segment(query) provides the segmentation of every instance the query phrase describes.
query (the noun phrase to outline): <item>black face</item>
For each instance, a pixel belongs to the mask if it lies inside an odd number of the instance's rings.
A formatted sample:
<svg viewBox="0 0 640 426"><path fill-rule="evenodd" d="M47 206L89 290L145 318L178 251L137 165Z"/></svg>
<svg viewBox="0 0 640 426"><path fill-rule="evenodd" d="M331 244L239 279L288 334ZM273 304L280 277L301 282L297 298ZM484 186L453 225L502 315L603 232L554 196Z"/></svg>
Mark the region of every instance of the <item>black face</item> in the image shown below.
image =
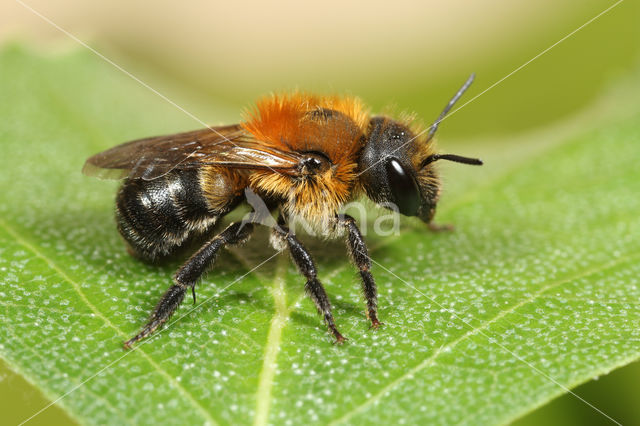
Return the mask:
<svg viewBox="0 0 640 426"><path fill-rule="evenodd" d="M369 198L379 204L392 208L394 204L400 213L407 216L419 216L425 220L430 220L434 209L437 195L437 187L431 188L421 188L411 161L411 154L415 148L413 139L415 135L405 126L382 117L374 117L369 124L366 145L361 156L359 167L361 175L361 181ZM428 213L429 217L423 217Z"/></svg>
<svg viewBox="0 0 640 426"><path fill-rule="evenodd" d="M439 193L439 185L435 170L430 164L435 161L442 159L470 165L482 165L482 160L449 154L432 154L425 158L419 158L414 167L412 160L417 153L420 143L428 144L434 136L439 124L472 83L475 75L473 73L450 100L434 123L430 127L425 140L414 141L415 136L406 126L383 117L375 117L370 120L367 135L367 143L363 151L359 164L361 182L369 198L381 205L394 209L393 204L400 213L409 216L417 216L426 223L430 222L434 215Z"/></svg>

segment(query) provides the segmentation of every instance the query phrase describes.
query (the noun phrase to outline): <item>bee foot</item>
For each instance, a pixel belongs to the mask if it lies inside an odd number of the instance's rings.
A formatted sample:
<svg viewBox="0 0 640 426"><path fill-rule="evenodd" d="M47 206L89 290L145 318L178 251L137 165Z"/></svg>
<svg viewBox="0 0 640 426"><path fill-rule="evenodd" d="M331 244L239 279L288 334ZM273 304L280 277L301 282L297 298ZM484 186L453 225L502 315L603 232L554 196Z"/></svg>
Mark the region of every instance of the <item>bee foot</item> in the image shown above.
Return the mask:
<svg viewBox="0 0 640 426"><path fill-rule="evenodd" d="M371 326L370 325L369 329L374 329L374 330L379 328L385 324L376 319L374 319L373 321L372 319Z"/></svg>
<svg viewBox="0 0 640 426"><path fill-rule="evenodd" d="M339 333L335 336L336 338L336 340L332 343L335 345L341 345L347 341L349 339L347 339L340 334Z"/></svg>
<svg viewBox="0 0 640 426"><path fill-rule="evenodd" d="M450 224L444 224L442 225L431 222L429 223L428 224L428 229L433 232L450 232L454 230L455 229L454 225Z"/></svg>

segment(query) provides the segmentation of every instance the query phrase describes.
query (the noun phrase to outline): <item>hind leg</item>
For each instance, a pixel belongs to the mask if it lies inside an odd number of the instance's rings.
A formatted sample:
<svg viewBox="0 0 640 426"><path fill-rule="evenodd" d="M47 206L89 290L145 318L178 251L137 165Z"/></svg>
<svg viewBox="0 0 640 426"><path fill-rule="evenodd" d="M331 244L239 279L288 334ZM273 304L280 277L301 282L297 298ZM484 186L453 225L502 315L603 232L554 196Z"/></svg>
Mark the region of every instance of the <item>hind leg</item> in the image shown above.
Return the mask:
<svg viewBox="0 0 640 426"><path fill-rule="evenodd" d="M137 335L124 343L125 348L129 348L136 342L150 335L169 319L182 302L187 291L191 289L195 297L194 287L198 280L215 260L220 249L230 244L241 244L248 239L253 229L253 225L249 223L235 222L205 244L179 269L174 278L174 283L163 296L157 305L147 323Z"/></svg>

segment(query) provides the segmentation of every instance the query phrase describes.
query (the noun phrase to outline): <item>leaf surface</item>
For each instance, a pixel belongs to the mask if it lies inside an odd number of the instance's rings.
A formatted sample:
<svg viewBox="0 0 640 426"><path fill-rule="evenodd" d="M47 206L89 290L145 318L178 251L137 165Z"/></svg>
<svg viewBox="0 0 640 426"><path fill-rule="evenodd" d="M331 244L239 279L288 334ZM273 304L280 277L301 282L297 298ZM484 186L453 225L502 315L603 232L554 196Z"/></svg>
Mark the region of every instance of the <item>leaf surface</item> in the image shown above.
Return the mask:
<svg viewBox="0 0 640 426"><path fill-rule="evenodd" d="M365 227L380 293L380 317L386 325L378 331L369 330L355 269L349 264L342 241L321 242L305 237L334 306L334 315L349 343L334 347L303 288L303 281L285 254L271 258L267 231L258 232L247 245L225 252L198 288L198 305L184 303L168 327L132 352L122 352L122 342L136 333L171 280L178 263L158 267L145 265L126 255L113 221L113 198L117 183L84 178L79 172L86 157L125 140L200 127L187 116L86 52L47 58L13 46L0 53L0 194L0 357L53 400L68 393L59 403L75 418L90 424L153 423L209 424L288 423L381 424L403 421L415 424L493 424L509 422L580 383L638 358L640 354L640 221L639 106L624 119L556 140L524 145L502 142L472 148L487 162L483 169L446 165L445 176L451 183L441 205L437 220L456 224L455 233L431 234L419 222L403 218L401 234L384 237L374 235L371 221ZM216 106L216 120L233 119L235 111Z"/></svg>

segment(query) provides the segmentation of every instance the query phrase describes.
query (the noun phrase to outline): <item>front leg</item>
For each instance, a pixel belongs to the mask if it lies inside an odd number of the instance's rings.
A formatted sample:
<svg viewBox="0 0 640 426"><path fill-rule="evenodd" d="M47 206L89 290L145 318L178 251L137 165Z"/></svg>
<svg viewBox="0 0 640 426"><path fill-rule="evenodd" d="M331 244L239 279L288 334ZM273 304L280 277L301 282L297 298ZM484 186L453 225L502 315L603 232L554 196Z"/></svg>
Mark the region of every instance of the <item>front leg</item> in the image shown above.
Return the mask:
<svg viewBox="0 0 640 426"><path fill-rule="evenodd" d="M367 315L371 322L371 328L377 328L382 324L377 317L377 287L374 279L370 271L371 266L371 262L365 242L361 234L353 217L345 214L346 215L338 215L338 223L348 231L347 244L352 261L359 269L362 280L362 287L367 305Z"/></svg>
<svg viewBox="0 0 640 426"><path fill-rule="evenodd" d="M338 330L335 324L331 310L331 306L326 291L317 277L316 267L310 254L302 244L288 228L284 223L282 216L278 219L278 226L273 228L274 247L278 249L288 247L292 257L302 275L306 278L305 290L316 306L317 310L323 317L326 324L336 340L335 343L340 344L346 340Z"/></svg>
<svg viewBox="0 0 640 426"><path fill-rule="evenodd" d="M198 280L215 259L220 249L230 244L239 244L245 242L253 229L253 225L249 223L235 222L209 241L202 247L179 269L174 278L175 284L170 287L160 300L147 323L139 333L124 344L125 348L130 348L132 344L150 335L169 319L182 302L188 289L192 290L195 304L195 286Z"/></svg>

